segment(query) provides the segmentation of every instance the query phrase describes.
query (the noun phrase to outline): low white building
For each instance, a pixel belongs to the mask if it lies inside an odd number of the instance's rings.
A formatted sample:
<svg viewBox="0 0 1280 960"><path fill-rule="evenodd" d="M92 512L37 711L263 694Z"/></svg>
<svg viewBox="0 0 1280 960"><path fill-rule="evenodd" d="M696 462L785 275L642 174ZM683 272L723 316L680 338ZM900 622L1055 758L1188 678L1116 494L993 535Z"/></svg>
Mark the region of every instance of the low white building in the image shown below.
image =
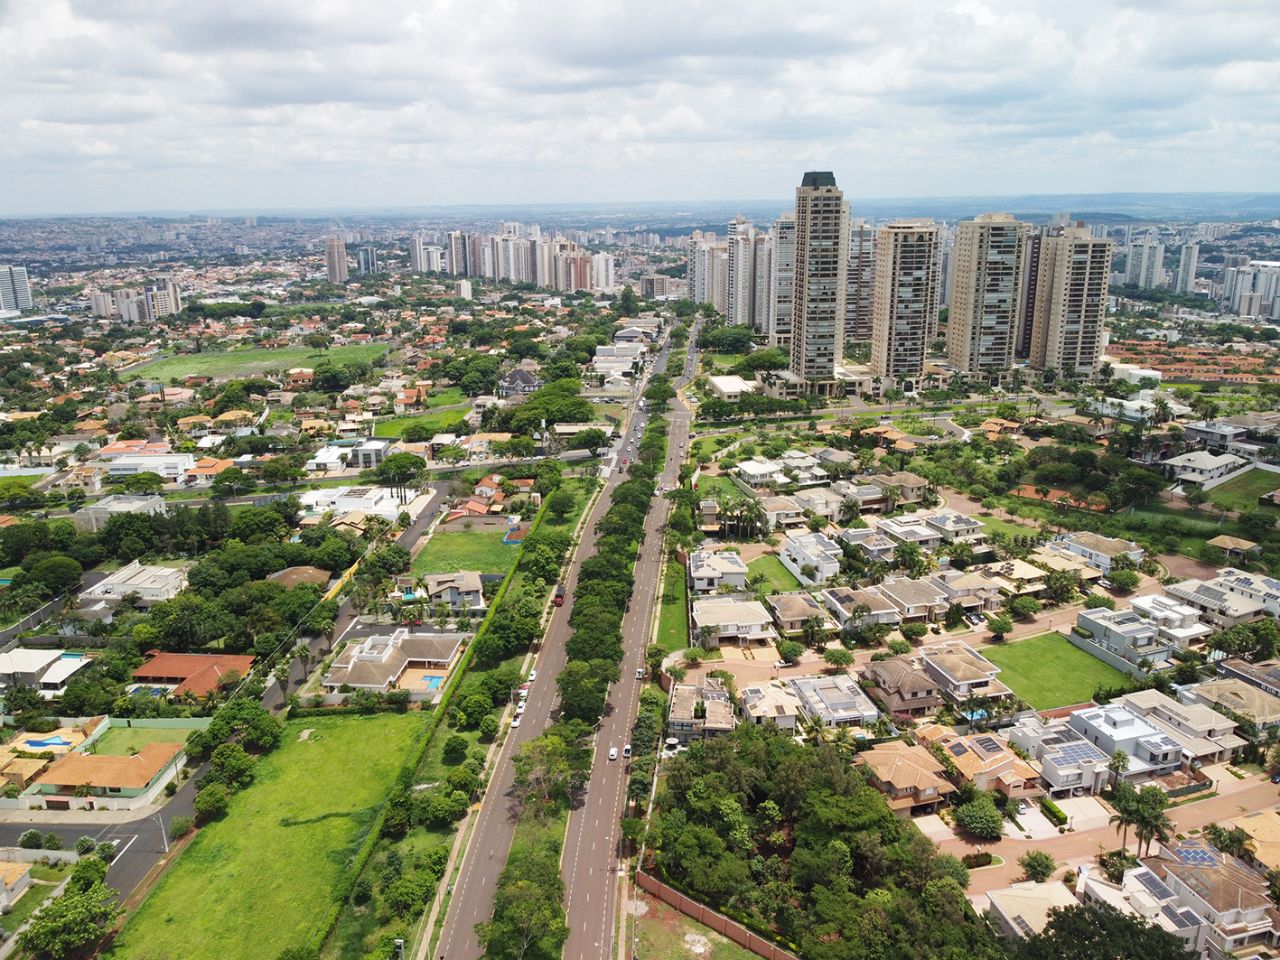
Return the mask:
<svg viewBox="0 0 1280 960"><path fill-rule="evenodd" d="M155 565L143 565L137 559L80 593L82 598L92 600L117 601L130 594L136 594L142 602L147 605L171 599L185 588L187 581L187 569Z"/></svg>
<svg viewBox="0 0 1280 960"><path fill-rule="evenodd" d="M716 551L698 550L690 553L688 570L693 593L702 595L718 593L722 586L737 590L747 589L748 567L739 554L729 551Z"/></svg>
<svg viewBox="0 0 1280 960"><path fill-rule="evenodd" d="M839 573L843 550L834 540L822 533L810 533L802 535L790 535L778 556L780 561L804 586L812 586L825 582Z"/></svg>
<svg viewBox="0 0 1280 960"><path fill-rule="evenodd" d="M393 521L405 507L394 489L383 487L333 487L305 492L298 496L305 514L316 515L327 513L344 514L355 512L379 516Z"/></svg>
<svg viewBox="0 0 1280 960"><path fill-rule="evenodd" d="M754 393L757 385L754 381L748 381L737 375L719 375L707 377L711 392L720 399L732 403L738 402L744 394Z"/></svg>
<svg viewBox="0 0 1280 960"><path fill-rule="evenodd" d="M107 462L108 479L115 480L143 473L155 473L171 482L176 482L185 478L187 471L195 466L196 461L194 455L182 453L160 453L150 454L142 453L119 456Z"/></svg>
<svg viewBox="0 0 1280 960"><path fill-rule="evenodd" d="M1063 536L1049 544L1050 548L1075 554L1083 558L1087 563L1105 574L1109 573L1116 558L1122 555L1128 556L1137 566L1144 557L1144 550L1134 542L1122 539L1109 537L1087 531L1077 531Z"/></svg>
<svg viewBox="0 0 1280 960"><path fill-rule="evenodd" d="M1170 477L1179 482L1188 482L1200 484L1219 479L1247 465L1248 461L1232 454L1214 454L1207 451L1192 451L1161 461L1161 465Z"/></svg>

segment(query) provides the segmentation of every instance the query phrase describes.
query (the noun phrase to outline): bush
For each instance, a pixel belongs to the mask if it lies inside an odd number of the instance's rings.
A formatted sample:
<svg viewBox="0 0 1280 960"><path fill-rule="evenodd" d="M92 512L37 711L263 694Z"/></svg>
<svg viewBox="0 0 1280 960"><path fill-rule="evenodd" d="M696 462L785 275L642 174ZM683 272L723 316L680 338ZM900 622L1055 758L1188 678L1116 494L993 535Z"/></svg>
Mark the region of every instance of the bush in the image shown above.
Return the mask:
<svg viewBox="0 0 1280 960"><path fill-rule="evenodd" d="M113 861L117 854L117 846L115 842L111 841L107 841L99 844L96 850L96 856L105 862L109 863Z"/></svg>
<svg viewBox="0 0 1280 960"><path fill-rule="evenodd" d="M172 818L169 824L169 829L170 835L174 838L178 838L188 835L194 828L194 817L183 815L179 815Z"/></svg>
<svg viewBox="0 0 1280 960"><path fill-rule="evenodd" d="M75 842L75 852L81 856L85 856L93 852L97 844L93 838L88 836L82 836Z"/></svg>
<svg viewBox="0 0 1280 960"><path fill-rule="evenodd" d="M44 835L44 842L43 840L44 849L49 850L58 851L63 849L63 843L61 837L57 834L53 832L49 832Z"/></svg>
<svg viewBox="0 0 1280 960"><path fill-rule="evenodd" d="M445 742L442 756L443 762L447 765L455 766L465 761L469 744L467 738L457 735L452 735Z"/></svg>
<svg viewBox="0 0 1280 960"><path fill-rule="evenodd" d="M23 849L43 849L44 837L40 830L30 829L23 832L18 839L18 846Z"/></svg>
<svg viewBox="0 0 1280 960"><path fill-rule="evenodd" d="M1031 850L1018 859L1019 865L1023 868L1026 879L1039 883L1045 882L1052 876L1056 863L1052 855L1043 851Z"/></svg>
<svg viewBox="0 0 1280 960"><path fill-rule="evenodd" d="M994 857L990 852L981 852L966 854L961 857L961 862L966 868L973 869L988 866L993 863Z"/></svg>
<svg viewBox="0 0 1280 960"><path fill-rule="evenodd" d="M1105 608L1111 610L1115 610L1115 602L1113 598L1100 594L1093 594L1091 593L1084 598L1084 605L1086 609L1092 609Z"/></svg>
<svg viewBox="0 0 1280 960"><path fill-rule="evenodd" d="M230 793L227 787L223 783L214 782L206 785L196 794L194 804L197 818L202 824L217 819L224 815L229 805Z"/></svg>
<svg viewBox="0 0 1280 960"><path fill-rule="evenodd" d="M921 639L927 634L928 630L927 625L920 623L905 624L901 629L902 636L909 641L915 642Z"/></svg>
<svg viewBox="0 0 1280 960"><path fill-rule="evenodd" d="M1129 570L1114 570L1110 572L1109 578L1114 589L1127 594L1138 587L1140 580L1139 576L1135 571Z"/></svg>
<svg viewBox="0 0 1280 960"><path fill-rule="evenodd" d="M956 809L955 814L955 821L962 830L977 840L999 840L1003 833L1003 817L990 798L984 795Z"/></svg>
<svg viewBox="0 0 1280 960"><path fill-rule="evenodd" d="M1040 800L1040 807L1047 818L1056 826L1064 826L1068 821L1068 817L1052 800L1047 797L1042 797Z"/></svg>

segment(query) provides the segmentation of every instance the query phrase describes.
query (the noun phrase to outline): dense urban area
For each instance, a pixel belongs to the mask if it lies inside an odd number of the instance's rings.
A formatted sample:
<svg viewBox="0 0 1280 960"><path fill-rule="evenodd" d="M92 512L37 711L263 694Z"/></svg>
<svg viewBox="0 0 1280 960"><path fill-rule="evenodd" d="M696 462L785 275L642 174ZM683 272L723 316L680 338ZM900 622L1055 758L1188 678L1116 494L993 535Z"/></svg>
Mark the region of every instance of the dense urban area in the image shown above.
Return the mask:
<svg viewBox="0 0 1280 960"><path fill-rule="evenodd" d="M562 213L533 222L475 216L103 216L0 221L0 661L5 741L0 751L0 958L379 960L1042 958L1280 957L1280 517L1280 220L965 210L931 220L867 216L830 171L799 175L793 206L758 216Z"/></svg>

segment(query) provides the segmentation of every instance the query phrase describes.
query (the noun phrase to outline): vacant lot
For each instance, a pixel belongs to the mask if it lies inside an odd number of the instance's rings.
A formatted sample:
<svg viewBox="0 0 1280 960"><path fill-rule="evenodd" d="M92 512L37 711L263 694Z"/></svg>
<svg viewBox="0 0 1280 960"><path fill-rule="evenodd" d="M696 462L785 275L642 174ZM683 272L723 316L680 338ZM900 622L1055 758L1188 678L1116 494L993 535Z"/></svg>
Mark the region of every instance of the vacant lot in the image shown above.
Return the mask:
<svg viewBox="0 0 1280 960"><path fill-rule="evenodd" d="M113 726L91 746L91 753L103 755L126 756L141 750L144 745L151 743L185 743L189 731L181 729L166 729Z"/></svg>
<svg viewBox="0 0 1280 960"><path fill-rule="evenodd" d="M657 643L667 653L685 649L689 646L688 612L686 603L687 593L686 569L673 558L667 564L659 617Z"/></svg>
<svg viewBox="0 0 1280 960"><path fill-rule="evenodd" d="M652 960L754 960L755 954L731 942L727 938L683 915L654 898L637 890L634 924L639 937L637 955Z"/></svg>
<svg viewBox="0 0 1280 960"><path fill-rule="evenodd" d="M976 518L983 524L984 531L989 536L996 533L1002 533L1010 537L1023 536L1039 536L1039 529L1029 525L1017 523L1006 519L994 516L981 515Z"/></svg>
<svg viewBox="0 0 1280 960"><path fill-rule="evenodd" d="M303 948L315 934L337 885L368 830L423 721L419 714L387 714L365 717L309 718L288 722L282 747L258 762L256 782L233 799L227 818L204 828L137 911L129 917L121 935L106 956L119 960L222 960L229 957L277 958L287 948ZM311 729L306 741L299 741L300 732Z"/></svg>
<svg viewBox="0 0 1280 960"><path fill-rule="evenodd" d="M1254 469L1208 491L1210 502L1225 509L1236 511L1244 511L1259 508L1258 498L1262 495L1280 489L1280 474L1260 469Z"/></svg>
<svg viewBox="0 0 1280 960"><path fill-rule="evenodd" d="M306 347L295 347L268 349L253 348L241 350L210 352L171 357L133 368L121 375L124 380L140 378L154 379L166 382L192 375L217 377L246 376L272 370L282 371L295 367L313 367L323 361L341 363L361 360L371 362L388 350L385 345L352 345L337 347L324 351L316 351Z"/></svg>
<svg viewBox="0 0 1280 960"><path fill-rule="evenodd" d="M761 574L766 577L766 592L785 592L799 589L800 584L793 574L784 567L775 555L763 555L747 564L749 578Z"/></svg>
<svg viewBox="0 0 1280 960"><path fill-rule="evenodd" d="M1037 710L1041 710L1090 701L1096 685L1115 686L1124 681L1124 674L1074 646L1061 633L1053 632L1027 639L983 648L982 654L1001 668L999 679Z"/></svg>
<svg viewBox="0 0 1280 960"><path fill-rule="evenodd" d="M450 573L465 570L473 570L481 573L506 574L517 558L519 545L502 543L506 530L477 530L437 531L414 561L412 572L416 575L431 573Z"/></svg>
<svg viewBox="0 0 1280 960"><path fill-rule="evenodd" d="M376 437L397 438L402 436L407 428L415 424L420 424L433 434L443 432L445 428L462 420L469 413L468 409L457 409L455 410L441 410L423 415L400 417L380 421L375 424L374 433Z"/></svg>
<svg viewBox="0 0 1280 960"><path fill-rule="evenodd" d="M719 497L724 497L731 501L737 499L745 499L746 495L726 476L704 476L699 478L697 487L695 491L698 499L715 499Z"/></svg>

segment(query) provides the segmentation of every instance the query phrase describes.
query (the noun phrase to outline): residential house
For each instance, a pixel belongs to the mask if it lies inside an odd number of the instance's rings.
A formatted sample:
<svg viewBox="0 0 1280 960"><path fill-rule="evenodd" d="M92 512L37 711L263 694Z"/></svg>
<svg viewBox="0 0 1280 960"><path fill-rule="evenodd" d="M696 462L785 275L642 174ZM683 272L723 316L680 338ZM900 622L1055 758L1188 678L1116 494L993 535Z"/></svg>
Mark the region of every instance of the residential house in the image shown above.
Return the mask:
<svg viewBox="0 0 1280 960"><path fill-rule="evenodd" d="M1184 761L1203 765L1231 761L1245 745L1246 741L1235 733L1237 722L1205 705L1180 703L1155 689L1150 689L1124 694L1113 701L1148 721L1182 746Z"/></svg>
<svg viewBox="0 0 1280 960"><path fill-rule="evenodd" d="M1013 692L996 678L1001 669L962 641L951 640L921 648L920 655L925 670L938 681L942 695L954 704L963 704L971 698L983 698L993 700L1013 698Z"/></svg>
<svg viewBox="0 0 1280 960"><path fill-rule="evenodd" d="M379 466L389 454L393 441L380 438L369 438L362 441L350 449L350 456L347 462L348 467L363 469L373 469Z"/></svg>
<svg viewBox="0 0 1280 960"><path fill-rule="evenodd" d="M759 501L760 507L764 514L769 531L782 530L788 531L805 527L806 521L802 510L795 500L787 496L766 496Z"/></svg>
<svg viewBox="0 0 1280 960"><path fill-rule="evenodd" d="M1198 612L1195 608L1162 595L1135 596L1131 601L1131 607L1134 612L1155 625L1160 640L1180 650L1187 650L1191 644L1201 642L1213 633L1213 628L1201 621Z"/></svg>
<svg viewBox="0 0 1280 960"><path fill-rule="evenodd" d="M1217 672L1223 677L1240 680L1276 697L1280 697L1280 659L1274 659L1252 662L1241 659L1225 659L1214 662Z"/></svg>
<svg viewBox="0 0 1280 960"><path fill-rule="evenodd" d="M1072 643L1104 661L1135 676L1140 676L1153 669L1164 669L1170 666L1175 645L1159 638L1157 624L1130 610L1112 610L1099 608L1082 610L1077 617L1077 629L1088 633L1084 638L1075 630L1069 638Z"/></svg>
<svg viewBox="0 0 1280 960"><path fill-rule="evenodd" d="M79 490L88 496L97 495L103 488L107 473L103 467L92 464L82 464L69 469L58 479L51 484L51 488L65 494L69 493L73 490Z"/></svg>
<svg viewBox="0 0 1280 960"><path fill-rule="evenodd" d="M411 634L407 628L401 627L386 635L373 635L348 644L342 651L322 679L322 684L328 692L338 692L344 688L384 692L394 689L409 689L412 694L424 699L436 692L455 661L467 634Z"/></svg>
<svg viewBox="0 0 1280 960"><path fill-rule="evenodd" d="M730 551L695 550L688 557L688 571L692 592L699 595L716 594L724 587L734 591L746 590L749 573L747 565L738 553Z"/></svg>
<svg viewBox="0 0 1280 960"><path fill-rule="evenodd" d="M808 593L799 592L772 595L766 599L773 612L774 619L780 633L786 637L799 638L803 633L807 622L813 620L822 634L833 634L838 628L837 624L818 601Z"/></svg>
<svg viewBox="0 0 1280 960"><path fill-rule="evenodd" d="M105 497L91 504L87 504L72 515L72 521L79 530L95 533L104 527L112 516L124 514L141 514L152 515L167 512L167 505L163 497L156 495L136 495L114 494Z"/></svg>
<svg viewBox="0 0 1280 960"><path fill-rule="evenodd" d="M946 594L935 584L927 580L915 580L900 576L889 578L872 588L897 608L902 622L935 622L944 616L949 604Z"/></svg>
<svg viewBox="0 0 1280 960"><path fill-rule="evenodd" d="M990 904L990 917L994 926L1002 936L1016 940L1039 934L1048 926L1053 911L1078 906L1078 901L1064 884L1051 882L1039 883L1030 880L1016 882L1009 886L989 891L986 896Z"/></svg>
<svg viewBox="0 0 1280 960"><path fill-rule="evenodd" d="M151 650L146 655L149 659L134 671L132 679L135 685L149 689L165 688L171 697L187 695L197 698L216 692L220 688L238 681L247 675L255 659L250 655L169 653Z"/></svg>
<svg viewBox="0 0 1280 960"><path fill-rule="evenodd" d="M1039 772L1014 752L1003 738L989 733L966 735L957 734L953 728L927 722L916 730L917 736L922 743L935 746L954 766L960 777L980 790L1000 792L1011 800L1022 800L1038 797L1044 792L1039 783Z"/></svg>
<svg viewBox="0 0 1280 960"><path fill-rule="evenodd" d="M201 457L185 474L184 479L187 484L211 483L220 473L236 465L234 460L211 457Z"/></svg>
<svg viewBox="0 0 1280 960"><path fill-rule="evenodd" d="M838 586L822 590L821 597L842 628L852 620L857 627L872 624L885 624L896 626L900 621L900 613L896 605L874 589L862 589L845 586Z"/></svg>
<svg viewBox="0 0 1280 960"><path fill-rule="evenodd" d="M148 605L171 599L186 588L187 574L185 567L173 567L157 565L144 565L136 559L113 573L81 592L81 598L89 600L117 601L131 594L135 595L141 603Z"/></svg>
<svg viewBox="0 0 1280 960"><path fill-rule="evenodd" d="M1237 815L1222 825L1227 829L1238 828L1247 833L1248 839L1243 857L1246 861L1268 872L1280 870L1280 810L1273 807Z"/></svg>
<svg viewBox="0 0 1280 960"><path fill-rule="evenodd" d="M840 532L837 539L858 549L868 561L890 563L894 562L897 541L871 528L850 528Z"/></svg>
<svg viewBox="0 0 1280 960"><path fill-rule="evenodd" d="M1225 451L1232 443L1243 440L1248 436L1247 427L1219 420L1201 420L1189 422L1183 425L1184 435L1189 444L1200 444L1211 451L1220 452Z"/></svg>
<svg viewBox="0 0 1280 960"><path fill-rule="evenodd" d="M77 672L91 663L90 658L81 655L65 654L60 650L35 649L18 646L0 654L0 692L17 684L32 688L45 700L60 698L65 691L67 681Z"/></svg>
<svg viewBox="0 0 1280 960"><path fill-rule="evenodd" d="M708 597L694 600L692 614L694 635L699 644L709 649L713 649L727 642L735 642L745 646L760 642L773 642L776 638L771 615L760 602L729 597Z"/></svg>
<svg viewBox="0 0 1280 960"><path fill-rule="evenodd" d="M867 769L871 784L884 795L891 810L898 816L904 816L935 812L957 788L946 779L943 765L924 747L895 740L878 744L869 750L859 753L857 758Z"/></svg>
<svg viewBox="0 0 1280 960"><path fill-rule="evenodd" d="M1011 558L999 562L972 567L972 571L981 573L988 577L1004 597L1035 596L1044 590L1044 571L1037 567L1018 558Z"/></svg>
<svg viewBox="0 0 1280 960"><path fill-rule="evenodd" d="M707 738L731 733L736 725L733 703L722 682L714 678L705 678L700 682L691 684L677 683L672 686L666 734L679 740L685 746L693 740Z"/></svg>
<svg viewBox="0 0 1280 960"><path fill-rule="evenodd" d="M19 861L18 862L0 861L0 912L7 913L11 912L15 904L31 885L31 863Z"/></svg>
<svg viewBox="0 0 1280 960"><path fill-rule="evenodd" d="M1242 680L1232 677L1207 681L1179 689L1179 696L1184 702L1203 704L1231 716L1249 721L1261 732L1280 726L1280 698Z"/></svg>
<svg viewBox="0 0 1280 960"><path fill-rule="evenodd" d="M738 463L734 468L734 472L743 483L754 490L760 491L773 486L786 486L792 482L783 471L783 464L779 461L771 460L758 455Z"/></svg>
<svg viewBox="0 0 1280 960"><path fill-rule="evenodd" d="M899 471L889 474L881 474L870 476L867 481L883 490L893 486L897 491L896 502L899 506L923 502L928 486L928 481L912 473L905 471Z"/></svg>
<svg viewBox="0 0 1280 960"><path fill-rule="evenodd" d="M740 710L744 720L750 724L761 725L767 722L782 730L795 731L798 727L802 711L799 697L785 681L774 680L744 687L739 691Z"/></svg>
<svg viewBox="0 0 1280 960"><path fill-rule="evenodd" d="M52 810L91 809L110 810L128 810L154 802L166 784L175 777L185 758L183 743L145 743L132 755L99 755L72 751L54 761L37 779L24 795L32 806Z"/></svg>
<svg viewBox="0 0 1280 960"><path fill-rule="evenodd" d="M778 556L783 566L788 570L805 586L814 586L830 579L840 573L840 563L844 556L842 548L823 532L789 535Z"/></svg>
<svg viewBox="0 0 1280 960"><path fill-rule="evenodd" d="M922 514L908 514L899 516L878 517L873 522L877 532L900 544L912 544L925 551L934 551L944 543L945 539L941 530L927 523Z"/></svg>
<svg viewBox="0 0 1280 960"><path fill-rule="evenodd" d="M1110 755L1061 719L1047 722L1036 715L1026 715L1018 718L1014 725L1005 731L1010 742L1025 751L1039 763L1042 782L1052 797L1097 793L1108 785Z"/></svg>
<svg viewBox="0 0 1280 960"><path fill-rule="evenodd" d="M140 453L120 455L108 460L106 464L108 479L114 481L142 473L155 473L169 482L177 482L185 479L187 472L195 466L196 460L191 454L181 453Z"/></svg>
<svg viewBox="0 0 1280 960"><path fill-rule="evenodd" d="M1221 478L1247 465L1248 461L1232 454L1213 454L1206 451L1193 451L1163 460L1161 465L1168 476L1180 483L1187 482L1201 484Z"/></svg>
<svg viewBox="0 0 1280 960"><path fill-rule="evenodd" d="M1181 767L1183 760L1183 747L1162 730L1124 705L1115 703L1106 706L1086 708L1072 713L1067 720L1067 724L1109 756L1119 750L1129 755L1129 765L1122 778L1134 781L1143 781L1175 771Z"/></svg>
<svg viewBox="0 0 1280 960"><path fill-rule="evenodd" d="M469 613L475 615L483 612L487 607L483 594L481 575L475 571L460 571L451 573L427 574L416 577L411 594L402 595L403 599L425 602L432 605L443 604L453 613Z"/></svg>
<svg viewBox="0 0 1280 960"><path fill-rule="evenodd" d="M860 674L862 679L874 685L870 690L871 694L889 714L914 718L930 716L943 704L938 681L925 670L918 658L894 657L884 660L871 662L865 665Z"/></svg>
<svg viewBox="0 0 1280 960"><path fill-rule="evenodd" d="M1249 868L1236 858L1217 850L1205 840L1189 839L1174 842L1145 863L1175 895L1180 906L1189 908L1208 922L1207 943L1209 957L1216 960L1245 955L1253 947L1274 944L1280 929L1280 918L1270 898L1268 882L1262 874Z"/></svg>
<svg viewBox="0 0 1280 960"><path fill-rule="evenodd" d="M856 679L847 674L838 673L833 675L809 676L792 678L787 681L799 700L802 713L808 721L828 728L847 727L872 727L880 716L871 700L861 689Z"/></svg>
<svg viewBox="0 0 1280 960"><path fill-rule="evenodd" d="M837 522L845 499L830 487L816 487L797 491L790 496L801 509L829 522Z"/></svg>
<svg viewBox="0 0 1280 960"><path fill-rule="evenodd" d="M1183 940L1188 950L1197 955L1204 956L1209 925L1192 907L1181 905L1177 896L1150 868L1142 865L1125 871L1120 883L1112 883L1097 864L1084 864L1077 868L1075 892L1082 904L1109 907L1140 922L1152 924Z"/></svg>
<svg viewBox="0 0 1280 960"><path fill-rule="evenodd" d="M932 574L927 578L929 582L938 586L945 595L951 604L959 604L966 614L980 614L996 612L1002 605L1002 595L998 582L981 572L971 572L966 570L946 569Z"/></svg>
<svg viewBox="0 0 1280 960"><path fill-rule="evenodd" d="M929 526L939 531L947 543L966 543L975 548L980 548L986 544L988 538L983 529L983 523L976 518L948 509L939 509L922 514L923 521Z"/></svg>
<svg viewBox="0 0 1280 960"><path fill-rule="evenodd" d="M499 380L498 387L498 396L505 399L517 398L522 399L526 398L544 385L544 381L531 371L521 367L516 367Z"/></svg>
<svg viewBox="0 0 1280 960"><path fill-rule="evenodd" d="M1204 581L1193 578L1165 586L1165 594L1196 609L1204 620L1216 627L1225 628L1271 616L1280 616L1280 581L1247 573L1231 568L1223 568L1217 577Z"/></svg>
<svg viewBox="0 0 1280 960"><path fill-rule="evenodd" d="M1127 556L1136 564L1140 563L1144 555L1143 549L1133 542L1117 538L1113 538L1086 531L1075 531L1059 538L1050 545L1055 548L1060 548L1083 557L1090 565L1101 571L1104 575L1108 574L1115 559L1122 554Z"/></svg>

